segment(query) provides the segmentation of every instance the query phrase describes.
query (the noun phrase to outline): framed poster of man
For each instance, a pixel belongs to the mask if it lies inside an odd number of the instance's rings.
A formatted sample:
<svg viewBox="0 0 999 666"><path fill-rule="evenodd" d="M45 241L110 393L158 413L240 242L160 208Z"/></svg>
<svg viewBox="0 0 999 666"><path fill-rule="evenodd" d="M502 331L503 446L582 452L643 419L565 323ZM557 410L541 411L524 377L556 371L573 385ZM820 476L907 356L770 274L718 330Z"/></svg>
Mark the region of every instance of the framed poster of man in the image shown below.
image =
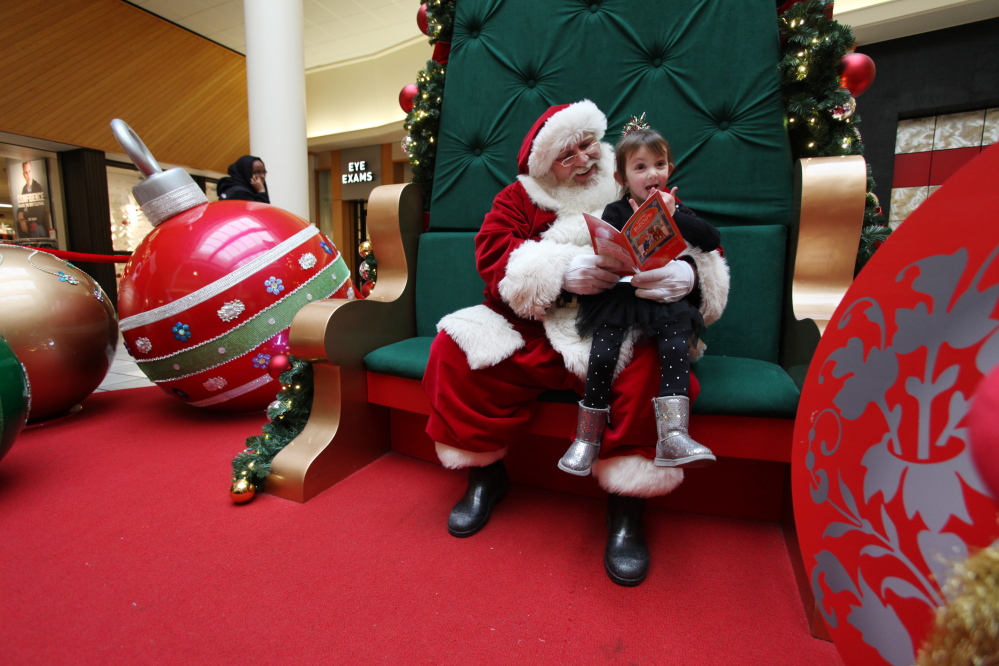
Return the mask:
<svg viewBox="0 0 999 666"><path fill-rule="evenodd" d="M54 238L54 232L52 228L48 190L46 161L42 159L26 161L7 159L8 180L14 206L15 230L18 239L39 238Z"/></svg>

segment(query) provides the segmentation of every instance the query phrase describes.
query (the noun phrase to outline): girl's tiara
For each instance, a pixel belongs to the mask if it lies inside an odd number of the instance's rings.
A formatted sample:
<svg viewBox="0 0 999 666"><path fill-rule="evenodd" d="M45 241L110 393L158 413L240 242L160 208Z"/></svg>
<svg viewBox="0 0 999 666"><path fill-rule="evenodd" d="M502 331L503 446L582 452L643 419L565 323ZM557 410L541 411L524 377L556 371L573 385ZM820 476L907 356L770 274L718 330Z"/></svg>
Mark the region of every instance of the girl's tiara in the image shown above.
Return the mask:
<svg viewBox="0 0 999 666"><path fill-rule="evenodd" d="M635 131L647 130L651 129L651 125L645 121L645 112L643 112L640 117L633 116L624 126L621 136L623 137Z"/></svg>

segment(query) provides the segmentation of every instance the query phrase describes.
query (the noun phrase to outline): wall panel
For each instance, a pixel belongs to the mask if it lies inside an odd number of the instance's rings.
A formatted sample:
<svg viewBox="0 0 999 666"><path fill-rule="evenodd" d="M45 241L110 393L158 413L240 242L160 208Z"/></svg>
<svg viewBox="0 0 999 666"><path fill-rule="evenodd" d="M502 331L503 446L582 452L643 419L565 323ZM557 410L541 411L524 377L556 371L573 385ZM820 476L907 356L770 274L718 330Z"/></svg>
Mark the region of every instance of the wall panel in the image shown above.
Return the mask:
<svg viewBox="0 0 999 666"><path fill-rule="evenodd" d="M133 127L159 161L221 172L238 157L249 152L245 57L119 0L22 0L0 3L0 79L0 130L109 152L122 152L108 127L112 118L121 117Z"/></svg>

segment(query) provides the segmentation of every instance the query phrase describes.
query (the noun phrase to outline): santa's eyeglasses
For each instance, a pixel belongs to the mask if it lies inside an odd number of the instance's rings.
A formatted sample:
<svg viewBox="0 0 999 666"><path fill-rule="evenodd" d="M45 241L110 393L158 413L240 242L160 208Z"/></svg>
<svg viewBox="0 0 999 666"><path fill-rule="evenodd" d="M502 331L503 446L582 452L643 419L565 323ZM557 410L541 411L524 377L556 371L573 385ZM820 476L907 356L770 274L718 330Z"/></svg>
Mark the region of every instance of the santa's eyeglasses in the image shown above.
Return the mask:
<svg viewBox="0 0 999 666"><path fill-rule="evenodd" d="M594 139L590 139L580 144L578 151L574 151L567 157L559 161L560 166L568 168L573 166L579 162L580 158L585 157L591 159L595 159L599 153L599 143Z"/></svg>

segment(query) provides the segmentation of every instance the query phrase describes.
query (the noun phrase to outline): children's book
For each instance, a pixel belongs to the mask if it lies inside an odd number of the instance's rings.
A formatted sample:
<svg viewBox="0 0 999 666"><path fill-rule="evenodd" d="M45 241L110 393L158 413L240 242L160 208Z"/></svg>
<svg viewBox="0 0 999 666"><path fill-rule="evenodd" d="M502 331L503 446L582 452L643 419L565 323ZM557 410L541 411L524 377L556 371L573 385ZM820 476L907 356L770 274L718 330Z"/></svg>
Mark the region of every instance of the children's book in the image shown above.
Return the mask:
<svg viewBox="0 0 999 666"><path fill-rule="evenodd" d="M602 219L584 213L595 254L617 257L625 266L618 274L626 276L664 266L686 249L686 244L659 192L655 192L641 205L620 230Z"/></svg>

